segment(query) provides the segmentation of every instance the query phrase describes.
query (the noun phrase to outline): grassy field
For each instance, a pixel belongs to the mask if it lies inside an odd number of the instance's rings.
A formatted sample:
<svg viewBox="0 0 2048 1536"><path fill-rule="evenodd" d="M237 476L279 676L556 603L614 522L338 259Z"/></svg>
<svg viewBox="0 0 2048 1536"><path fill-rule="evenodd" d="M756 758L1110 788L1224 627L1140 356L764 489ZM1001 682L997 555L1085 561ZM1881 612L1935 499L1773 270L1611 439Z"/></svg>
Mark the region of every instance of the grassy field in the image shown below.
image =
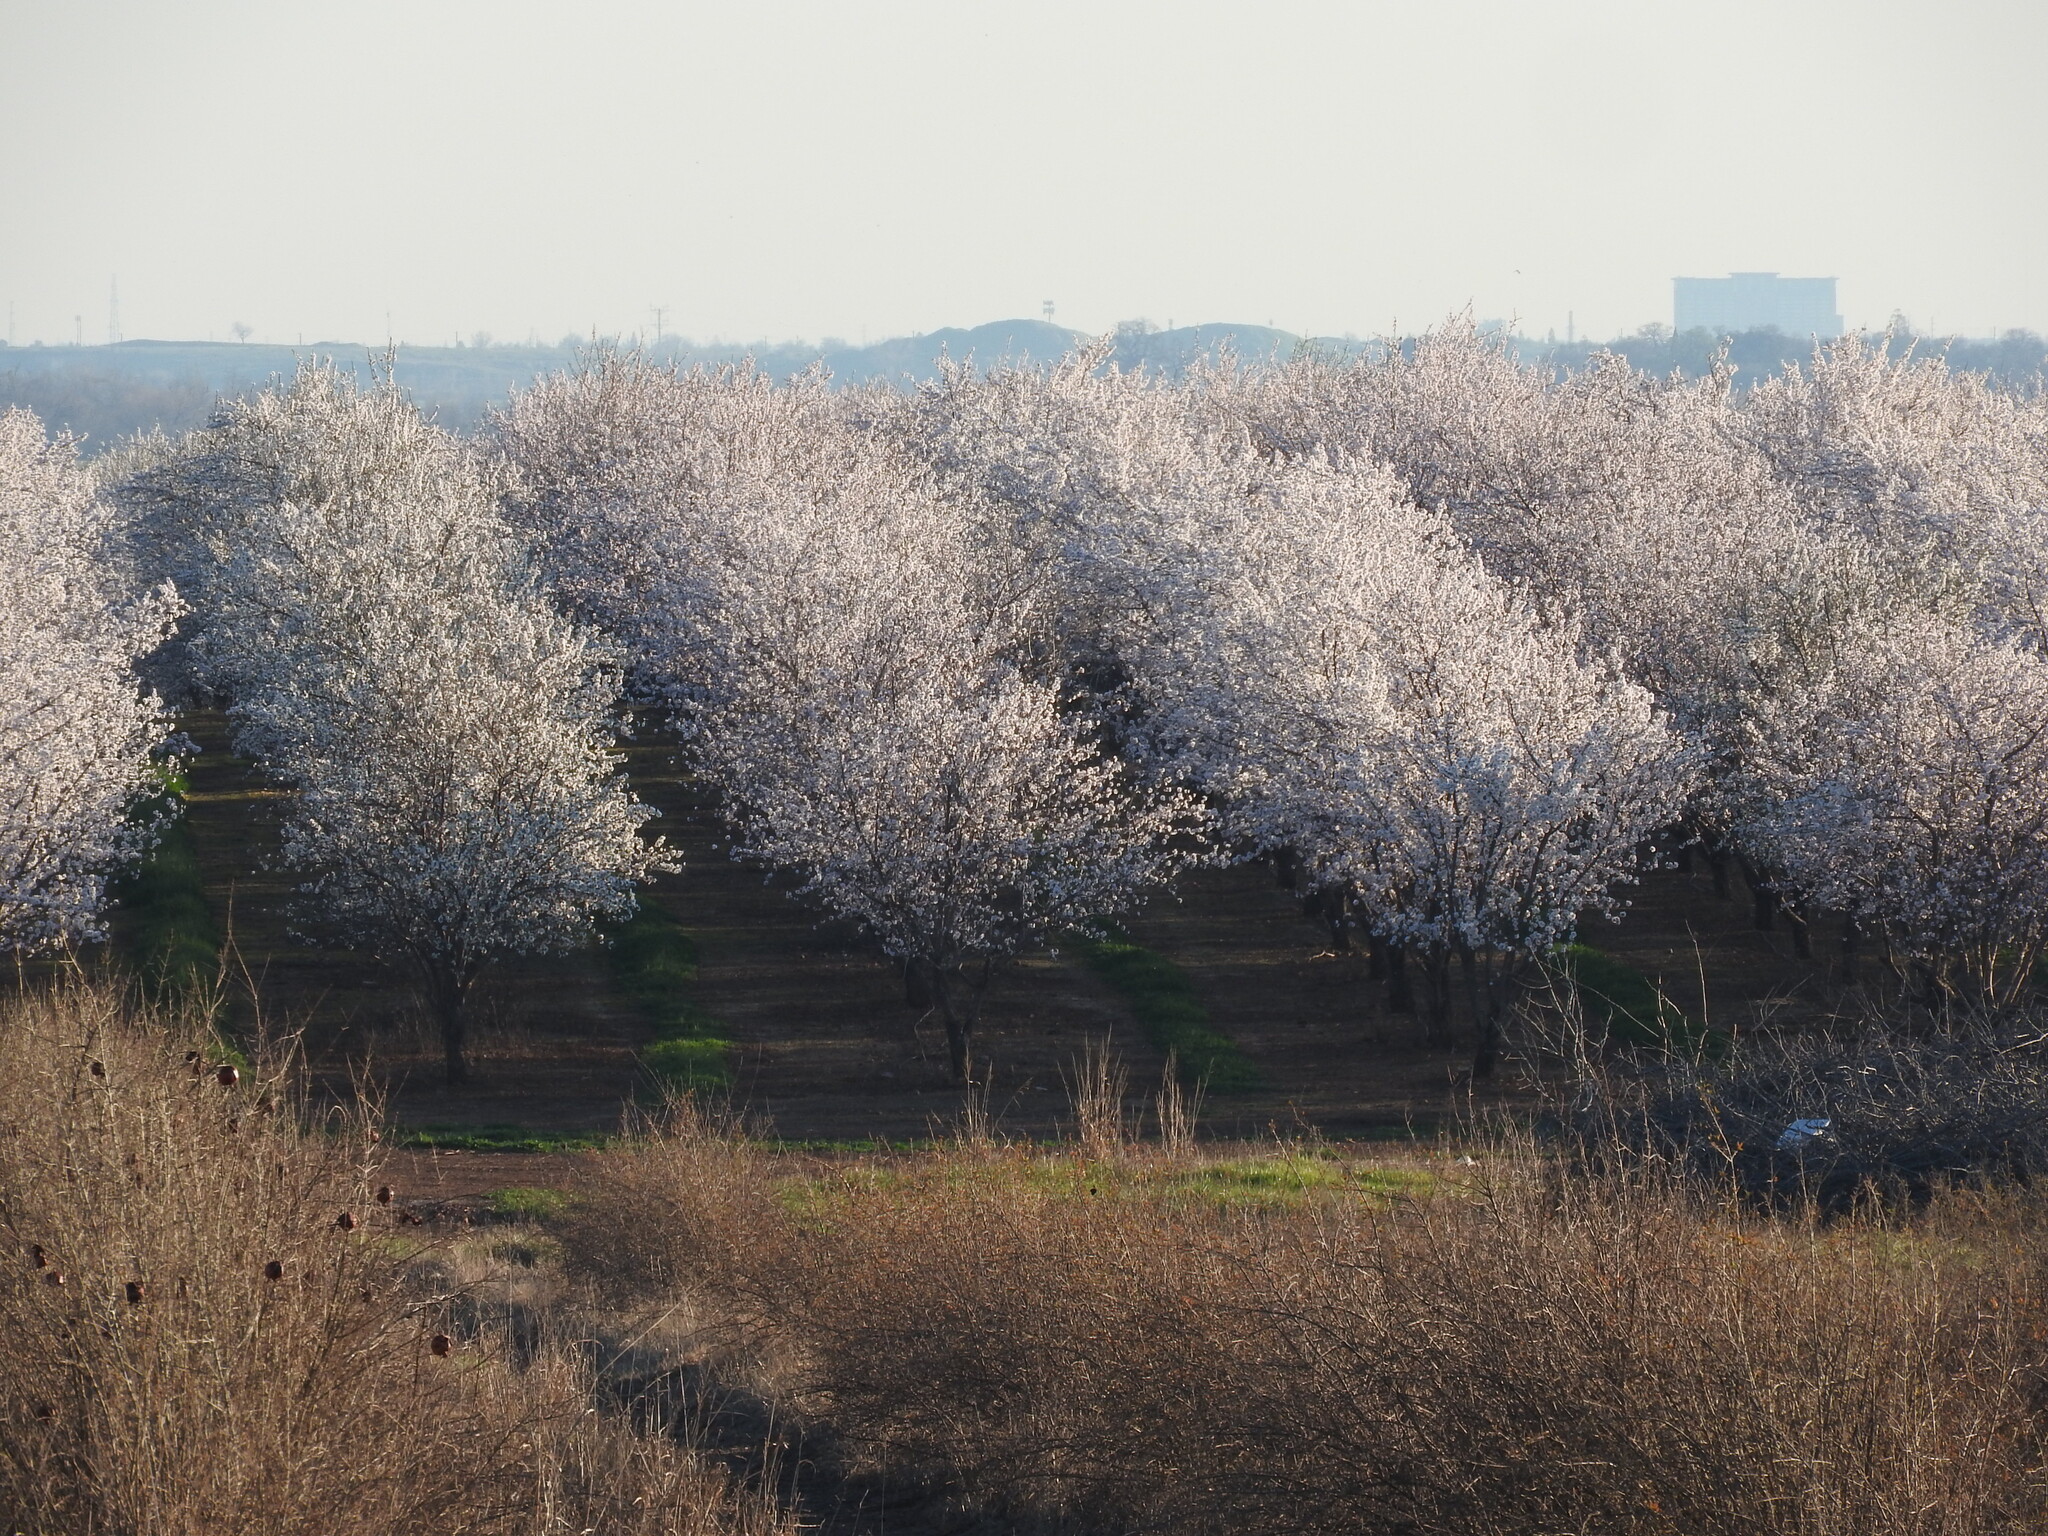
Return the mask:
<svg viewBox="0 0 2048 1536"><path fill-rule="evenodd" d="M175 952L188 973L225 945L229 1030L242 1037L302 1029L312 1065L336 1095L366 1071L385 1087L395 1121L440 1147L547 1146L614 1131L623 1105L677 1086L725 1090L792 1142L918 1139L959 1109L937 1025L904 1006L899 973L867 940L791 902L781 881L729 861L717 813L658 740L637 741L627 754L638 792L664 813L657 825L687 864L645 895L646 912L603 949L502 965L481 988L474 1084L453 1094L438 1083L437 1050L400 976L287 922L292 882L273 865L280 797L228 751L223 720L202 714L184 722L204 749L190 769L185 821L116 922L122 948L137 961ZM1429 1134L1469 1097L1462 1050L1424 1050L1415 1018L1391 1014L1360 950L1337 953L1263 864L1198 874L1108 944L1080 941L1007 967L992 987L977 1054L995 1065L990 1110L1018 1134L1052 1135L1065 1115L1062 1076L1086 1045L1107 1038L1127 1062L1134 1097L1150 1097L1173 1050L1185 1075L1208 1078L1204 1129L1229 1138L1308 1128L1339 1141ZM1826 962L1794 959L1789 934L1753 931L1746 898L1716 900L1705 872L1650 875L1623 925L1594 924L1584 936L1639 992L1661 991L1675 1011L1734 1031L1822 1018L1843 993ZM1479 1094L1512 1102L1522 1087L1513 1071Z"/></svg>

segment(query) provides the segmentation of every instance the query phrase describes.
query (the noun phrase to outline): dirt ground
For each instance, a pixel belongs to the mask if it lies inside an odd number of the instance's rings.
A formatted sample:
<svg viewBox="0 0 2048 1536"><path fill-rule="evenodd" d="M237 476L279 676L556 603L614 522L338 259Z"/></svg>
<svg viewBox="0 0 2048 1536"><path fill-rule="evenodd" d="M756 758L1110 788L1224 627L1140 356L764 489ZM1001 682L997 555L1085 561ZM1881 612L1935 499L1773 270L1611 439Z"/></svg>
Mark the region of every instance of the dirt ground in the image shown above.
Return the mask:
<svg viewBox="0 0 2048 1536"><path fill-rule="evenodd" d="M379 1086L400 1126L601 1132L617 1128L624 1105L651 1091L635 1057L652 1028L593 951L506 964L483 985L475 1034L473 1083L455 1092L440 1086L437 1048L400 977L362 954L297 936L285 917L293 881L273 867L280 799L227 752L223 722L203 715L186 723L205 750L192 766L189 811L210 901L232 944L240 985L230 1014L236 1029L302 1030L310 1063L331 1091L365 1078ZM686 863L649 893L696 938L702 959L691 997L736 1044L737 1096L746 1111L793 1141L910 1140L951 1124L961 1108L936 1025L904 1006L899 972L865 939L791 901L785 884L728 859L717 815L659 744L640 744L628 755L638 792L665 813L656 825ZM1267 1081L1263 1091L1208 1099L1202 1121L1211 1134L1235 1137L1313 1129L1341 1140L1429 1133L1466 1098L1465 1050L1424 1050L1413 1018L1390 1015L1360 953L1330 954L1327 936L1260 864L1201 872L1128 925L1134 938L1183 967L1216 1027L1236 1040ZM1793 959L1789 934L1754 932L1744 894L1717 901L1705 868L1650 874L1619 927L1596 920L1583 937L1653 976L1679 1004L1728 1028L1799 1022L1824 1012L1840 989L1828 980L1830 940L1816 932L1816 963ZM1002 970L990 990L977 1049L992 1068L994 1110L1014 1134L1046 1134L1066 1111L1062 1077L1085 1044L1107 1038L1128 1063L1134 1097L1149 1096L1164 1067L1116 994L1074 958L1039 954ZM465 1178L466 1159L495 1154L442 1154L435 1179ZM1521 1082L1512 1070L1483 1093L1513 1099ZM477 1176L516 1184L509 1170Z"/></svg>

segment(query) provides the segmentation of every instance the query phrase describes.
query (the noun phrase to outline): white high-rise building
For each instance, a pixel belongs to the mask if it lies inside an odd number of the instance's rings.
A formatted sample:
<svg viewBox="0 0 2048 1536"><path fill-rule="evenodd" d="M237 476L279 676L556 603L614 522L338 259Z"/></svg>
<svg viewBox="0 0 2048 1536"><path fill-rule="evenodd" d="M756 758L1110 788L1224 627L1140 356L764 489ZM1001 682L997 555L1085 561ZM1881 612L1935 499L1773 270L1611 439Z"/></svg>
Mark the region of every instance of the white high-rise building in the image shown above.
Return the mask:
<svg viewBox="0 0 2048 1536"><path fill-rule="evenodd" d="M1842 319L1836 307L1836 278L1784 278L1773 272L1738 272L1723 278L1674 278L1674 329L1679 332L1700 329L1722 334L1773 328L1789 336L1817 336L1830 339L1843 334Z"/></svg>

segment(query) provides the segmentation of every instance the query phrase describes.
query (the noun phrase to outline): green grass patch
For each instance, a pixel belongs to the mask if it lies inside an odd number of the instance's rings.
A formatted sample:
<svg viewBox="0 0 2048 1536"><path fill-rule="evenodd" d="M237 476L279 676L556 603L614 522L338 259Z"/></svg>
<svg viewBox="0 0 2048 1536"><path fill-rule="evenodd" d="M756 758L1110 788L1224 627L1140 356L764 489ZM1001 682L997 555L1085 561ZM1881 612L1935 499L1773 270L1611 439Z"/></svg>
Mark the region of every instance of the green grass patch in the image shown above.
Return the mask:
<svg viewBox="0 0 2048 1536"><path fill-rule="evenodd" d="M854 1164L826 1172L800 1173L777 1183L776 1200L796 1220L828 1226L858 1210L862 1200L880 1196L907 1201L973 1199L1131 1202L1176 1207L1192 1203L1248 1209L1285 1209L1317 1201L1384 1203L1423 1196L1441 1186L1441 1176L1422 1168L1354 1162L1325 1149L1291 1148L1213 1160L1086 1159L1063 1153L1017 1149L989 1158L942 1156L934 1161Z"/></svg>
<svg viewBox="0 0 2048 1536"><path fill-rule="evenodd" d="M1286 1151L1274 1155L1210 1163L1170 1176L1170 1186L1189 1194L1225 1203L1292 1204L1311 1197L1348 1195L1382 1199L1408 1198L1427 1192L1436 1185L1436 1177L1425 1170L1354 1165L1309 1151Z"/></svg>
<svg viewBox="0 0 2048 1536"><path fill-rule="evenodd" d="M1077 938L1071 947L1123 998L1156 1049L1175 1056L1180 1077L1189 1084L1202 1084L1213 1093L1251 1092L1263 1085L1259 1073L1233 1040L1213 1028L1185 973L1172 962L1119 934L1103 938Z"/></svg>
<svg viewBox="0 0 2048 1536"><path fill-rule="evenodd" d="M862 1138L840 1139L823 1138L801 1139L772 1137L751 1139L751 1144L768 1152L832 1156L866 1154L900 1154L932 1152L946 1144L931 1138L908 1138L897 1140L886 1138Z"/></svg>
<svg viewBox="0 0 2048 1536"><path fill-rule="evenodd" d="M660 907L643 901L633 918L610 929L607 952L616 984L653 1023L656 1040L639 1054L643 1065L662 1086L673 1091L718 1094L730 1089L732 1081L732 1047L719 1025L687 996L697 976L698 952L695 940Z"/></svg>
<svg viewBox="0 0 2048 1536"><path fill-rule="evenodd" d="M396 1128L390 1137L394 1145L405 1148L512 1153L544 1153L608 1149L616 1143L616 1138L585 1132L536 1130L514 1125L499 1124L480 1126L429 1126Z"/></svg>
<svg viewBox="0 0 2048 1536"><path fill-rule="evenodd" d="M152 802L146 813L169 816L155 847L137 865L111 883L117 909L114 930L116 946L152 995L184 994L213 983L219 976L221 940L205 896L193 831L176 796L170 793Z"/></svg>
<svg viewBox="0 0 2048 1536"><path fill-rule="evenodd" d="M544 1221L560 1215L570 1204L569 1196L560 1191L542 1187L513 1186L491 1192L487 1198L487 1209L494 1215L504 1219L538 1221Z"/></svg>
<svg viewBox="0 0 2048 1536"><path fill-rule="evenodd" d="M1564 949L1552 962L1553 973L1576 991L1586 1022L1595 1035L1615 1044L1698 1055L1716 1048L1717 1034L1679 1008L1640 970L1587 944L1574 944Z"/></svg>

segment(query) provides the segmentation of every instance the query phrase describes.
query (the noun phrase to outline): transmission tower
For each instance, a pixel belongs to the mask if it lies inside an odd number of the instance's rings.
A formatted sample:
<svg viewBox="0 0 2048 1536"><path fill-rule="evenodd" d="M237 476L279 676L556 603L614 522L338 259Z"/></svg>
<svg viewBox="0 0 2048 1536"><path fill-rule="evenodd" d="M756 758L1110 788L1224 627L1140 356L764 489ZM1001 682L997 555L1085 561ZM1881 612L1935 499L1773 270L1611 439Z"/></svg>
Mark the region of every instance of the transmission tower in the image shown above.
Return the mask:
<svg viewBox="0 0 2048 1536"><path fill-rule="evenodd" d="M120 326L117 279L110 278L107 340L109 345L121 342L123 337Z"/></svg>
<svg viewBox="0 0 2048 1536"><path fill-rule="evenodd" d="M1044 321L1049 324L1053 322L1055 309L1054 300L1047 299L1042 302L1042 310Z"/></svg>

